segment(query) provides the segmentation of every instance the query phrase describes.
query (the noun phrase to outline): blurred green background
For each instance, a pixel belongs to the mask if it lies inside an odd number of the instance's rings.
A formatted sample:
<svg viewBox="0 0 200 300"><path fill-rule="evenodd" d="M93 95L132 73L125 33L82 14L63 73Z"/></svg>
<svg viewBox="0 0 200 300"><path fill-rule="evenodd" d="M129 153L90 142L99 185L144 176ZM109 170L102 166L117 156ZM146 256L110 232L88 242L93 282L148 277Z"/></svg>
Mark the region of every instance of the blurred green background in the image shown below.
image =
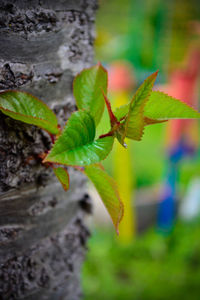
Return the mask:
<svg viewBox="0 0 200 300"><path fill-rule="evenodd" d="M138 237L136 241L124 246L120 245L113 235L106 231L95 231L89 243L89 251L87 257L87 261L83 268L83 286L85 294L84 300L89 300L94 299L99 300L103 299L108 300L119 300L123 299L130 300L136 299L147 300L166 300L170 299L193 300L199 299L200 285L200 221L189 225L178 223L170 236L166 237L156 234L152 228L142 236Z"/></svg>
<svg viewBox="0 0 200 300"><path fill-rule="evenodd" d="M200 179L200 162L199 139L196 140L197 148L193 155L184 157L181 161L178 171L177 191L176 217L173 228L166 234L158 230L157 212L160 199L160 190L165 179L168 162L167 150L169 141L166 135L166 123L146 127L142 142L132 142L129 146L131 154L130 164L133 176L131 177L132 195L132 207L136 216L137 232L133 239L126 243L121 242L119 237L115 235L114 230L107 221L107 216L98 206L94 209L95 213L93 219L89 218L89 223L92 235L89 242L87 255L82 271L82 281L84 300L115 300L162 300L175 299L200 300L200 206L194 217L187 220L179 217L179 207L184 198L193 179ZM101 61L109 71L110 66L117 61L128 62L133 70L135 83L132 90L126 91L129 99L135 90L148 75L159 69L157 84L164 86L170 83L170 75L172 71L184 68L190 48L199 48L200 24L200 2L196 0L172 0L168 1L160 0L149 0L145 1L133 0L100 0L96 21L96 31L97 35L95 45L96 61ZM111 155L104 163L106 170L112 175L114 174L113 165L114 159ZM108 119L106 111L104 117L103 128L106 133ZM200 188L195 191L200 203ZM199 98L199 89L196 88L196 98ZM114 97L111 92L110 98L114 103Z"/></svg>

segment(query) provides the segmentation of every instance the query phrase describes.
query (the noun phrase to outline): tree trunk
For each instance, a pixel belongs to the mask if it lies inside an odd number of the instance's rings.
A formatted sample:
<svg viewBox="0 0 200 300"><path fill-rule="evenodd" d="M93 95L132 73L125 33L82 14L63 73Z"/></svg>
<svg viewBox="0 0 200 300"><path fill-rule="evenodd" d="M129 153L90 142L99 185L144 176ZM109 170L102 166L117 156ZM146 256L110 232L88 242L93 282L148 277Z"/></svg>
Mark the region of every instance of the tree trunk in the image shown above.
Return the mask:
<svg viewBox="0 0 200 300"><path fill-rule="evenodd" d="M27 125L0 114L0 265L0 299L67 299L71 300L80 299L81 295L79 279L81 263L84 257L86 240L88 236L88 231L83 222L84 214L91 209L85 186L85 178L78 172L70 168L70 188L68 192L64 192L60 184L49 169L41 165L37 155L51 146L49 135L36 127ZM70 114L75 108L72 92L72 83L74 75L82 69L91 65L93 57L93 43L94 35L93 28L97 0L3 0L0 3L0 90L14 89L27 91L45 101L49 106L53 107L62 124L66 121Z"/></svg>

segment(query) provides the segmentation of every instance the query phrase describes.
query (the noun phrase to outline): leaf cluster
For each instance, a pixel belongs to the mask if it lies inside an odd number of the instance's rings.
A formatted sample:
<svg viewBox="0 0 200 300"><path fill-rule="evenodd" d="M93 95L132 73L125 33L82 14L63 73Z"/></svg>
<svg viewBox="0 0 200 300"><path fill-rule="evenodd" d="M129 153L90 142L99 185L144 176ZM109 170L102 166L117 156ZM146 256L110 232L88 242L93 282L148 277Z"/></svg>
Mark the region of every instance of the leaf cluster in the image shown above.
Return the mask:
<svg viewBox="0 0 200 300"><path fill-rule="evenodd" d="M62 130L60 128L55 114L43 102L32 95L24 92L10 90L0 93L0 110L5 114L14 119L37 126L47 131L50 135L55 137L55 141L50 151L45 156L43 160L44 164L53 167L55 174L65 190L69 189L69 176L66 166L71 166L85 173L95 186L110 215L116 229L118 232L118 227L123 215L123 205L118 192L116 184L112 178L105 171L100 163L111 152L115 137L122 146L126 146L125 141L126 138L141 141L145 126L166 121L170 119L191 118L199 118L200 114L196 110L184 103L161 92L152 91L158 72L153 73L144 81L128 104L118 108L113 112L107 96L108 77L107 72L99 62L97 65L83 71L75 77L73 84L73 91L78 109L79 110L73 113ZM110 119L110 131L96 139L96 128L101 120L106 105Z"/></svg>

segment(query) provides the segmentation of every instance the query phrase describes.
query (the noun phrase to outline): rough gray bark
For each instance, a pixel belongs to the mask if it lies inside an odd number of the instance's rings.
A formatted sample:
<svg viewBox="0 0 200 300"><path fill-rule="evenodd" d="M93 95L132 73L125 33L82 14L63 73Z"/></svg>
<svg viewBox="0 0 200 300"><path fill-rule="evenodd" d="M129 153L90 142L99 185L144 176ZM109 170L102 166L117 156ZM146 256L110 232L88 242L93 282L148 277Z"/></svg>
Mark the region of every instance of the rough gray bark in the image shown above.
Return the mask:
<svg viewBox="0 0 200 300"><path fill-rule="evenodd" d="M81 263L84 257L86 240L88 236L88 232L83 222L85 212L91 210L85 186L85 178L78 171L70 170L70 189L66 194L50 170L42 166L37 155L50 147L51 142L47 133L33 126L27 125L0 114L0 266L0 299L64 299L75 300L81 297L79 277ZM49 106L53 107L63 125L75 107L72 95L72 81L75 74L92 63L93 56L94 22L94 16L96 8L96 0L1 0L0 5L0 90L13 89L20 89L31 93L46 102Z"/></svg>

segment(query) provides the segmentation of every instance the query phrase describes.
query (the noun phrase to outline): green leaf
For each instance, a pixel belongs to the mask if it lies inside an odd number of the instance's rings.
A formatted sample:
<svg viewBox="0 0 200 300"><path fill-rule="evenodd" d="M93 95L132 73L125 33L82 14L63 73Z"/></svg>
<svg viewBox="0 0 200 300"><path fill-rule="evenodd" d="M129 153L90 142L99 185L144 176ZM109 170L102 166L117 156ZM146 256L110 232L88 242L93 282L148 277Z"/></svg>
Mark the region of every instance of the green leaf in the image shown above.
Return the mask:
<svg viewBox="0 0 200 300"><path fill-rule="evenodd" d="M94 141L95 135L95 125L94 121L92 117L88 112L84 111L78 111L73 113L67 123L62 133L56 141L52 149L43 162L52 162L65 165L78 166L83 166L99 162L107 157L111 150L113 145L114 138L112 137L99 138L98 140Z"/></svg>
<svg viewBox="0 0 200 300"><path fill-rule="evenodd" d="M75 77L73 84L73 90L74 96L76 100L77 106L80 109L84 109L88 111L93 117L97 126L103 114L105 104L103 96L102 91L107 95L107 72L100 63L90 68L84 70Z"/></svg>
<svg viewBox="0 0 200 300"><path fill-rule="evenodd" d="M62 185L64 190L67 191L69 187L69 175L66 169L62 167L56 167L58 168L53 168L55 174L58 179Z"/></svg>
<svg viewBox="0 0 200 300"><path fill-rule="evenodd" d="M85 168L84 172L93 183L110 215L117 232L118 234L118 226L123 216L123 213L124 209L123 204L120 198L116 183L104 170L101 165L92 165L85 167Z"/></svg>
<svg viewBox="0 0 200 300"><path fill-rule="evenodd" d="M129 111L129 109L130 103L128 103L119 107L115 110L114 114L118 121L122 120L121 119L125 118Z"/></svg>
<svg viewBox="0 0 200 300"><path fill-rule="evenodd" d="M49 109L47 105L35 97L30 94L24 92L14 91L7 91L0 93L0 109L3 113L16 120L22 121L22 122L34 125L39 127L53 134L58 134L59 132L57 120L56 115Z"/></svg>
<svg viewBox="0 0 200 300"><path fill-rule="evenodd" d="M147 102L152 91L153 86L158 72L155 72L146 79L136 92L133 98L130 103L129 110L128 114L125 119L125 123L121 126L124 130L124 133L123 140L125 137L136 140L141 140L143 134L143 130L145 125L144 118L144 109L145 105Z"/></svg>
<svg viewBox="0 0 200 300"><path fill-rule="evenodd" d="M150 98L145 107L144 115L148 118L158 120L179 119L187 119L200 118L200 113L185 103L162 92L157 91L153 91L150 97Z"/></svg>

